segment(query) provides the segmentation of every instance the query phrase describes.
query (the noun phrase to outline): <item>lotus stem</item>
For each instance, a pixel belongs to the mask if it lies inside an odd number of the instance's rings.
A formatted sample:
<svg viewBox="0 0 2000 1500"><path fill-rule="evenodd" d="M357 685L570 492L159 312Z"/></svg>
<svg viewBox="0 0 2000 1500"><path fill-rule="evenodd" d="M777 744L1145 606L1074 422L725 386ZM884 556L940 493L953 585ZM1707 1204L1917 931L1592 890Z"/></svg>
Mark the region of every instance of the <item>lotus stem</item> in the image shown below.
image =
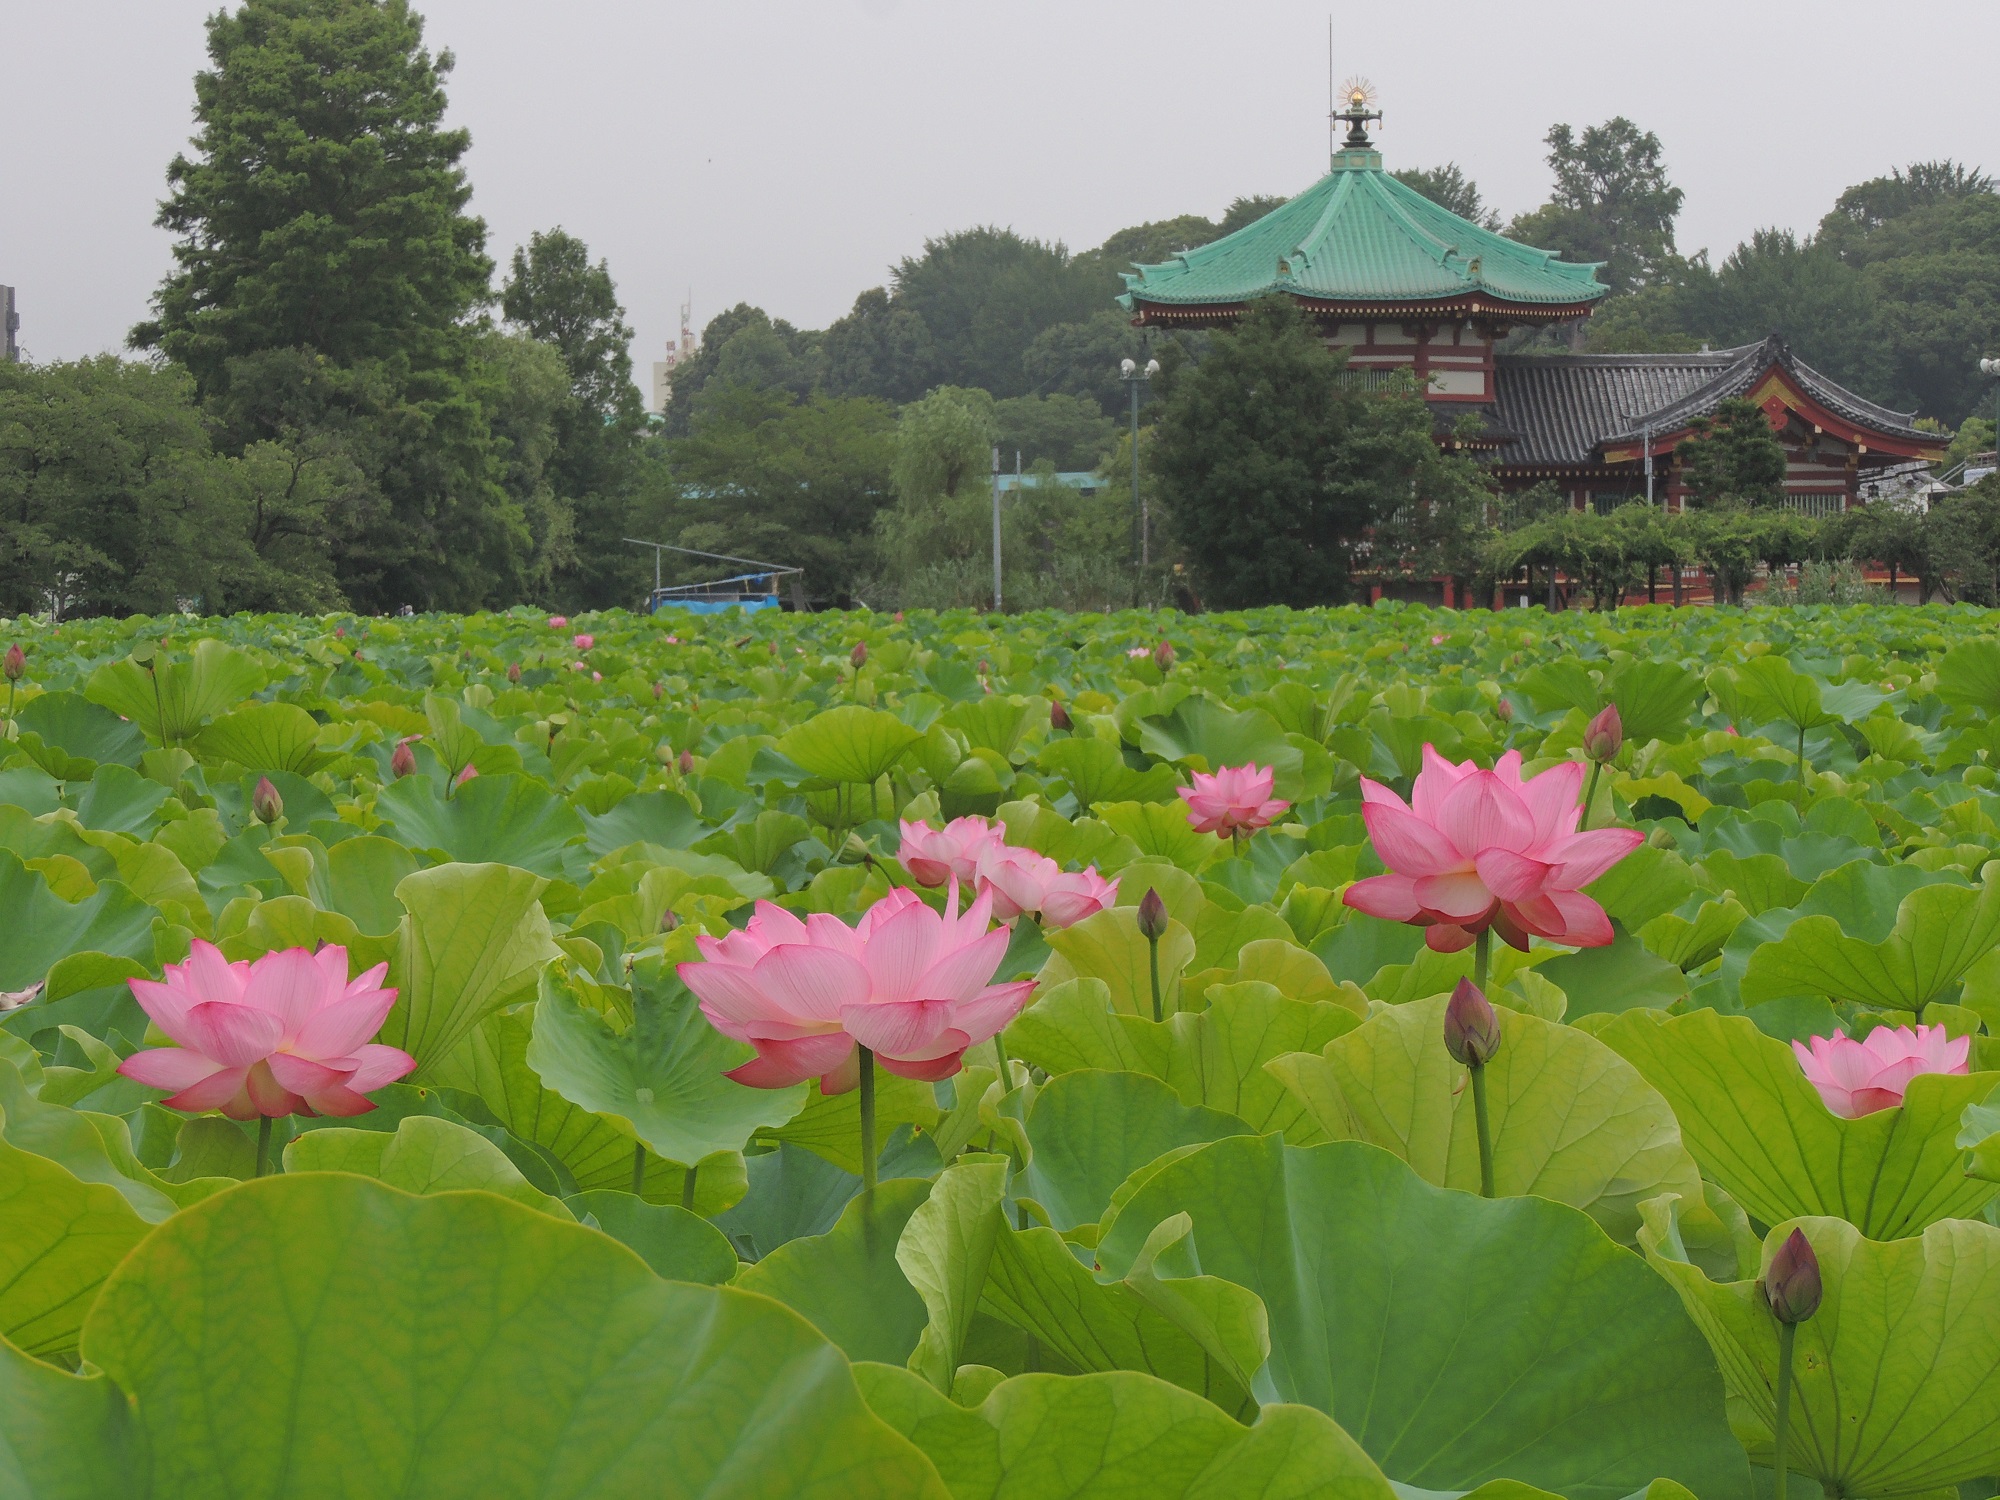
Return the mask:
<svg viewBox="0 0 2000 1500"><path fill-rule="evenodd" d="M1789 1411L1796 1324L1781 1321L1779 1325L1779 1362L1776 1392L1774 1434L1774 1500L1787 1500L1788 1440Z"/></svg>
<svg viewBox="0 0 2000 1500"><path fill-rule="evenodd" d="M858 1045L859 1070L858 1085L863 1192L872 1198L877 1179L874 1058L871 1049Z"/></svg>
<svg viewBox="0 0 2000 1500"><path fill-rule="evenodd" d="M698 1163L687 1166L684 1172L681 1193L681 1208L694 1213L698 1169Z"/></svg>
<svg viewBox="0 0 2000 1500"><path fill-rule="evenodd" d="M1154 1022L1159 1023L1164 1021L1162 990L1160 979L1158 953L1159 937L1148 935L1152 1009Z"/></svg>
<svg viewBox="0 0 2000 1500"><path fill-rule="evenodd" d="M646 1160L646 1147L642 1141L637 1141L635 1145L633 1157L631 1181L631 1192L636 1196L643 1196L643 1183Z"/></svg>
<svg viewBox="0 0 2000 1500"><path fill-rule="evenodd" d="M1802 726L1798 728L1797 743L1797 801L1803 811L1806 793L1806 764L1805 745L1806 729Z"/></svg>
<svg viewBox="0 0 2000 1500"><path fill-rule="evenodd" d="M1487 986L1490 959L1491 931L1489 927L1477 935L1475 947L1473 983L1484 996Z"/></svg>
<svg viewBox="0 0 2000 1500"><path fill-rule="evenodd" d="M1008 1056L1001 1034L997 1033L991 1038L1000 1080L1003 1091L1011 1087L1011 1075Z"/></svg>
<svg viewBox="0 0 2000 1500"><path fill-rule="evenodd" d="M269 1161L269 1150L273 1127L272 1117L263 1114L260 1118L256 1150L254 1175L257 1179L267 1174Z"/></svg>
<svg viewBox="0 0 2000 1500"><path fill-rule="evenodd" d="M1585 794L1582 813L1578 827L1579 832L1588 831L1595 794L1603 767L1602 761L1593 764Z"/></svg>
<svg viewBox="0 0 2000 1500"><path fill-rule="evenodd" d="M1496 1197L1494 1170L1484 1064L1473 1064L1468 1067L1474 1102L1474 1111L1478 1142L1482 1196L1489 1199Z"/></svg>

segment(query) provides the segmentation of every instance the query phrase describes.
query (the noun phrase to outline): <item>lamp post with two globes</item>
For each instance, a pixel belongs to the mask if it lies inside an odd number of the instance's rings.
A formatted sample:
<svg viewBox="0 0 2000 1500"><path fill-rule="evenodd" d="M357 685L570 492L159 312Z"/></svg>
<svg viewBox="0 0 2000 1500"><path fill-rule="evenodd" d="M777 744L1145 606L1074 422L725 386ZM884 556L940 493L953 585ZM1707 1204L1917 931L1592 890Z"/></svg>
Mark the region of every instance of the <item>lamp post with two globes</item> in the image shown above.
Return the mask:
<svg viewBox="0 0 2000 1500"><path fill-rule="evenodd" d="M1149 501L1142 497L1140 489L1138 434L1139 388L1159 372L1161 367L1157 359L1149 359L1142 371L1132 358L1124 358L1120 365L1120 376L1130 392L1131 469L1133 501L1138 520L1139 542L1139 560L1142 568L1150 565L1150 528Z"/></svg>
<svg viewBox="0 0 2000 1500"><path fill-rule="evenodd" d="M1982 358L1979 363L1980 371L1995 380L1995 472L2000 472L2000 358Z"/></svg>

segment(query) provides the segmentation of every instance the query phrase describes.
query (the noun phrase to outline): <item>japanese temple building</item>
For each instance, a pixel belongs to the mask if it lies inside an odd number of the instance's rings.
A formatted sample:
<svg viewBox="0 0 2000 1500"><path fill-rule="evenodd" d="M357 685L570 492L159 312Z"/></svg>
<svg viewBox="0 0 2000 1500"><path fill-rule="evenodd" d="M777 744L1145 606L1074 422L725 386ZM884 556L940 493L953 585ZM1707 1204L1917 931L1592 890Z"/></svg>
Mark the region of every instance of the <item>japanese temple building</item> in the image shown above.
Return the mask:
<svg viewBox="0 0 2000 1500"><path fill-rule="evenodd" d="M1226 328L1256 299L1278 293L1291 297L1316 320L1329 346L1348 351L1350 369L1362 372L1410 371L1422 385L1442 438L1471 414L1480 419L1470 445L1487 453L1502 483L1511 489L1552 480L1580 507L1606 508L1647 494L1645 455L1652 454L1654 494L1672 509L1684 501L1675 454L1696 421L1730 397L1745 397L1764 411L1788 454L1787 501L1815 515L1857 503L1884 470L1942 458L1944 437L1915 428L1912 414L1895 412L1855 395L1796 358L1776 335L1756 345L1686 354L1506 354L1496 348L1511 330L1587 318L1608 291L1595 277L1596 265L1566 262L1453 214L1386 172L1365 127L1378 118L1358 90L1340 119L1350 126L1326 176L1302 194L1231 235L1127 274L1123 302L1140 326Z"/></svg>

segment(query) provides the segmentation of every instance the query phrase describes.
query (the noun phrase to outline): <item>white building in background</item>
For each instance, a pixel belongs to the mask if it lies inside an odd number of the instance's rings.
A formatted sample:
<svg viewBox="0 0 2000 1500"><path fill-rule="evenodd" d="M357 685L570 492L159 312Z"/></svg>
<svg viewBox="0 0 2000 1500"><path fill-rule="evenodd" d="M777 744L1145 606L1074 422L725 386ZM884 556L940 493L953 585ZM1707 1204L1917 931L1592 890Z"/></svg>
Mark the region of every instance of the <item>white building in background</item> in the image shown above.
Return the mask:
<svg viewBox="0 0 2000 1500"><path fill-rule="evenodd" d="M666 344L665 359L652 363L652 391L651 410L664 413L671 396L673 373L679 364L692 358L698 346L696 336L691 327L691 296L680 306L679 339L670 339Z"/></svg>

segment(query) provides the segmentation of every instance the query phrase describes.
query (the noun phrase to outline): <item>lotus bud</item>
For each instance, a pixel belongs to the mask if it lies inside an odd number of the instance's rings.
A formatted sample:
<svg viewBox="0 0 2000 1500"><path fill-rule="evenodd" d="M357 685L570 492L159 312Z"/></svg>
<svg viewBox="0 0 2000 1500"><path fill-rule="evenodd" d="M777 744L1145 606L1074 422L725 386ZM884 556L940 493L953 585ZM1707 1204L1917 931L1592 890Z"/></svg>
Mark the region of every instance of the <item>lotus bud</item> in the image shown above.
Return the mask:
<svg viewBox="0 0 2000 1500"><path fill-rule="evenodd" d="M1455 1061L1473 1067L1483 1066L1497 1053L1501 1038L1500 1024L1492 1007L1480 989L1467 978L1462 978L1453 991L1445 1013L1444 1032L1445 1046Z"/></svg>
<svg viewBox="0 0 2000 1500"><path fill-rule="evenodd" d="M251 803L254 816L261 822L267 825L275 823L283 816L284 804L280 793L268 777L260 777L252 795Z"/></svg>
<svg viewBox="0 0 2000 1500"><path fill-rule="evenodd" d="M1155 888L1149 888L1138 904L1137 919L1140 932L1150 942L1156 942L1165 936L1168 929L1169 918L1164 902Z"/></svg>
<svg viewBox="0 0 2000 1500"><path fill-rule="evenodd" d="M900 624L904 622L905 617L903 611L899 610L894 613L893 618L894 623Z"/></svg>
<svg viewBox="0 0 2000 1500"><path fill-rule="evenodd" d="M867 647L865 642L856 642L850 654L850 661L854 669L858 672L865 663L868 655Z"/></svg>
<svg viewBox="0 0 2000 1500"><path fill-rule="evenodd" d="M417 767L413 751L408 741L400 741L391 755L390 766L395 779L401 779L414 773Z"/></svg>
<svg viewBox="0 0 2000 1500"><path fill-rule="evenodd" d="M659 931L665 933L674 931L681 923L681 919L676 913L669 909L662 912L659 924Z"/></svg>
<svg viewBox="0 0 2000 1500"><path fill-rule="evenodd" d="M345 627L341 625L336 625L334 633L337 638L344 638L345 634Z"/></svg>
<svg viewBox="0 0 2000 1500"><path fill-rule="evenodd" d="M519 662L509 663L506 675L510 684L517 684L521 681L522 670Z"/></svg>
<svg viewBox="0 0 2000 1500"><path fill-rule="evenodd" d="M1156 646L1152 654L1154 664L1162 674L1167 673L1174 664L1176 653L1170 642L1163 638Z"/></svg>
<svg viewBox="0 0 2000 1500"><path fill-rule="evenodd" d="M1592 719L1584 732L1583 745L1588 758L1601 764L1615 759L1621 749L1623 741L1622 721L1615 703L1609 704Z"/></svg>
<svg viewBox="0 0 2000 1500"><path fill-rule="evenodd" d="M694 758L689 750L682 750L678 758L678 772L684 777L692 773L694 769Z"/></svg>
<svg viewBox="0 0 2000 1500"><path fill-rule="evenodd" d="M1795 1228L1775 1254L1764 1281L1764 1292L1774 1315L1781 1323L1794 1324L1810 1319L1819 1307L1822 1297L1822 1278L1816 1255L1803 1232Z"/></svg>
<svg viewBox="0 0 2000 1500"><path fill-rule="evenodd" d="M1059 732L1071 732L1074 728L1074 722L1066 707L1059 701L1053 701L1050 707L1050 721L1052 729Z"/></svg>
<svg viewBox="0 0 2000 1500"><path fill-rule="evenodd" d="M1511 701L1504 697L1497 700L1494 706L1494 714L1502 723L1510 723L1514 715L1515 710Z"/></svg>
<svg viewBox="0 0 2000 1500"><path fill-rule="evenodd" d="M470 763L467 763L456 778L455 784L461 786L473 779L479 774L476 767Z"/></svg>
<svg viewBox="0 0 2000 1500"><path fill-rule="evenodd" d="M663 683L656 681L652 685L652 692L656 702L660 701L663 697L664 691Z"/></svg>
<svg viewBox="0 0 2000 1500"><path fill-rule="evenodd" d="M4 671L6 680L12 683L18 683L25 674L25 654L18 642L10 645L4 656Z"/></svg>

